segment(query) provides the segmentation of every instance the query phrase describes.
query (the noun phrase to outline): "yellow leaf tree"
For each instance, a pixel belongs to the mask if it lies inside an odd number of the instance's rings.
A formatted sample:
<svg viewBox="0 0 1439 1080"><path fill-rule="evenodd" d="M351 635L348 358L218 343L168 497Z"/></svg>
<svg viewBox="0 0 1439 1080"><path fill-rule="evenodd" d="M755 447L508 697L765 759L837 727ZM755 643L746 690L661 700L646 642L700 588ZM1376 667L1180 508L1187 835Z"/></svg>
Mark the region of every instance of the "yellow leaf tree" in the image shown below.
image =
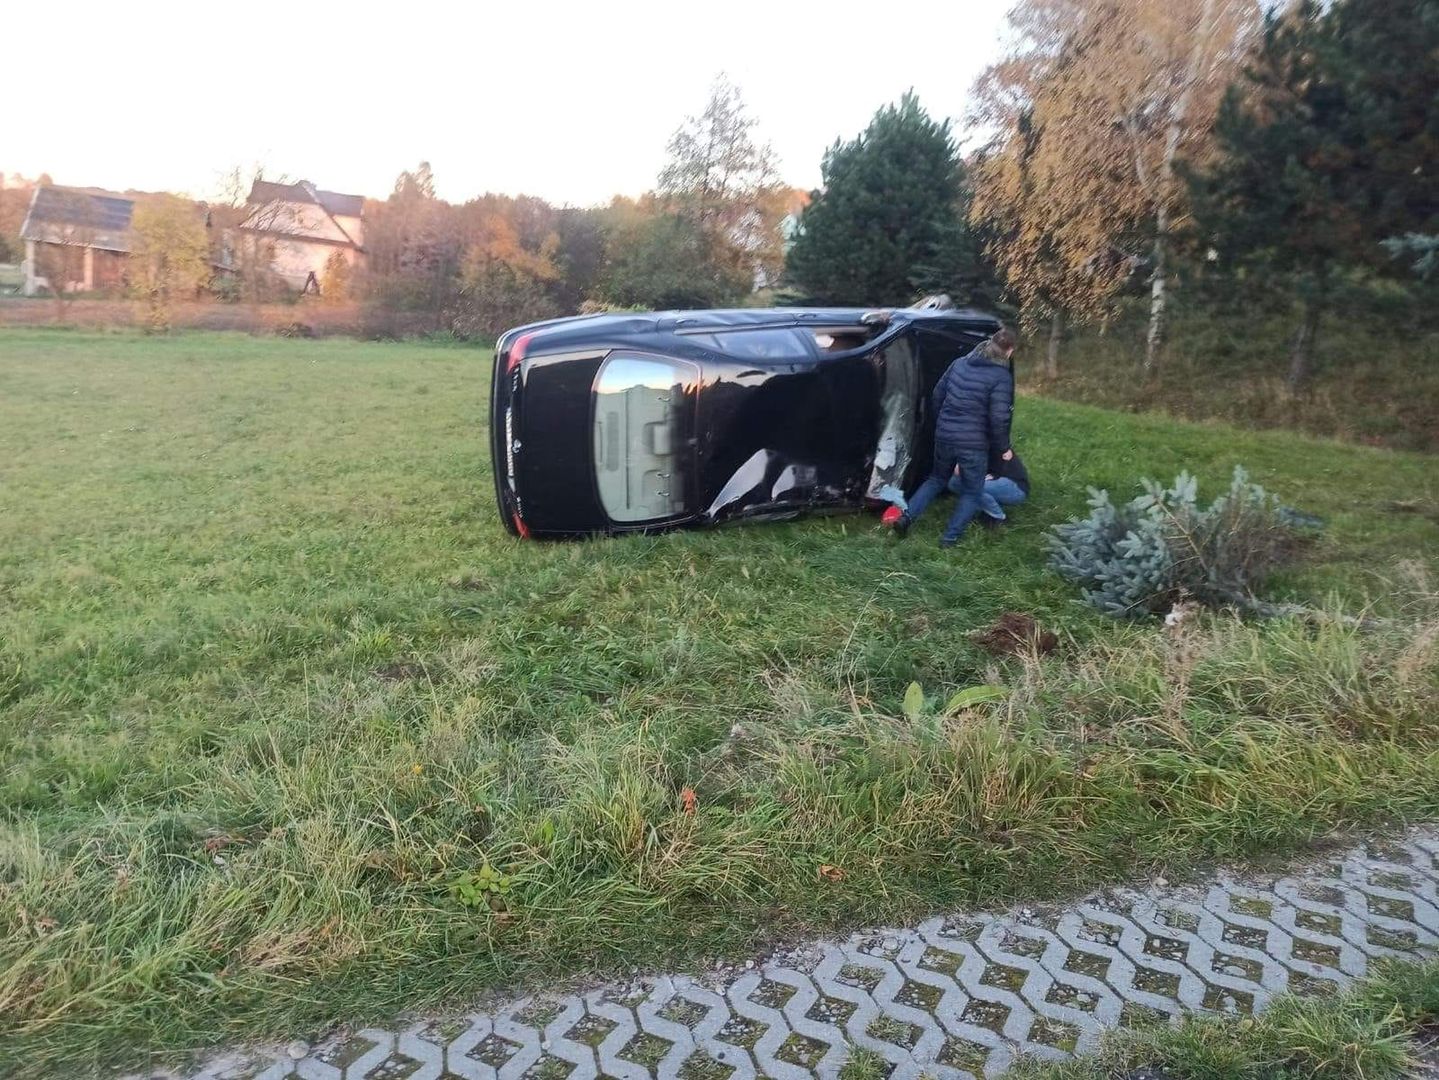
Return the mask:
<svg viewBox="0 0 1439 1080"><path fill-rule="evenodd" d="M320 284L321 299L328 303L340 303L350 298L352 287L352 268L344 253L337 249L330 254L323 269Z"/></svg>
<svg viewBox="0 0 1439 1080"><path fill-rule="evenodd" d="M466 204L463 210L467 244L460 271L458 293L451 319L452 328L463 335L492 339L509 327L550 317L557 313L549 289L560 275L554 259L559 245L558 235L540 225L530 231L522 228L523 205L515 200L489 194ZM525 231L535 232L526 243Z"/></svg>
<svg viewBox="0 0 1439 1080"><path fill-rule="evenodd" d="M1241 68L1261 19L1258 0L1022 0L1010 15L1018 44L1011 55L984 73L977 88L976 119L997 131L975 171L974 217L994 235L993 253L1019 297L1054 314L1093 315L1116 284L1136 268L1145 247L1150 281L1150 314L1145 367L1158 364L1167 323L1172 235L1187 212L1184 187L1176 170L1180 160L1201 164L1214 155L1213 120L1224 92Z"/></svg>
<svg viewBox="0 0 1439 1080"><path fill-rule="evenodd" d="M145 302L148 332L166 331L171 327L174 301L191 297L208 282L210 275L209 242L203 210L192 202L175 196L161 195L146 198L137 203L132 216L133 247L128 273L131 289Z"/></svg>

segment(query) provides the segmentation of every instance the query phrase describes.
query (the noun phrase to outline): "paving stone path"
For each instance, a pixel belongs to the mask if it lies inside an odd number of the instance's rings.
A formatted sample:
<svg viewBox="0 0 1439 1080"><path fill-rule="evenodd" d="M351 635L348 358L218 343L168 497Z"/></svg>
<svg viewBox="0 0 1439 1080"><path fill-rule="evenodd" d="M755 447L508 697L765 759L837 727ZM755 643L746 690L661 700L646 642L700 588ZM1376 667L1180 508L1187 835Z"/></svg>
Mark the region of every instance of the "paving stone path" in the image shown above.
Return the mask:
<svg viewBox="0 0 1439 1080"><path fill-rule="evenodd" d="M796 1080L835 1076L855 1047L864 1047L891 1063L893 1080L995 1076L1021 1055L1057 1060L1091 1049L1105 1029L1194 1010L1254 1012L1283 990L1310 992L1361 977L1374 957L1439 953L1439 829L1425 829L1335 855L1290 876L1253 879L1219 875L1205 885L1108 891L1071 906L936 918L912 929L871 932L781 952L762 962L710 977L662 976L602 987L586 994L521 998L490 1011L353 1033L301 1056L227 1056L190 1075L193 1080L636 1080Z"/></svg>

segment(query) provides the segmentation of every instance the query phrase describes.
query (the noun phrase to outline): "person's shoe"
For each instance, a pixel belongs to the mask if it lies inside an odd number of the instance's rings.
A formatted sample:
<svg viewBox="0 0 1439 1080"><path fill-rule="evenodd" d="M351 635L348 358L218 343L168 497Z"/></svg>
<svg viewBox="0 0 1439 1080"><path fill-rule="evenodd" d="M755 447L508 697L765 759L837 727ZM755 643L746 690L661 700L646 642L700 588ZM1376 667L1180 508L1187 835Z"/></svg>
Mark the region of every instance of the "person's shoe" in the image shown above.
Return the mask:
<svg viewBox="0 0 1439 1080"><path fill-rule="evenodd" d="M892 526L893 535L898 539L904 539L908 534L913 523L912 520L907 513L901 513L899 517L895 520Z"/></svg>
<svg viewBox="0 0 1439 1080"><path fill-rule="evenodd" d="M958 539L942 538L939 542L939 547L942 549L949 549L955 547L958 542Z"/></svg>
<svg viewBox="0 0 1439 1080"><path fill-rule="evenodd" d="M976 519L983 528L990 530L998 530L1004 523L1005 519L992 517L986 513L979 513Z"/></svg>

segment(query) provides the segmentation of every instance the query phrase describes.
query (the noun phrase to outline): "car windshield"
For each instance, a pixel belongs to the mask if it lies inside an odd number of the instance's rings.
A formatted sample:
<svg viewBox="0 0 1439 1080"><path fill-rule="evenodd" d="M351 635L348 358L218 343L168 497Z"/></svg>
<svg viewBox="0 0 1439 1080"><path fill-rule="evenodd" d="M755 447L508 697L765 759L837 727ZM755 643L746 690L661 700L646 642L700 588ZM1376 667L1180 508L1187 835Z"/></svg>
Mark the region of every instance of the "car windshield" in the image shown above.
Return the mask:
<svg viewBox="0 0 1439 1080"><path fill-rule="evenodd" d="M696 375L689 364L662 359L619 356L607 359L595 383L594 456L599 495L605 512L615 522L639 522L673 517L686 511L689 494L683 452L687 442L686 421L688 396L686 386Z"/></svg>

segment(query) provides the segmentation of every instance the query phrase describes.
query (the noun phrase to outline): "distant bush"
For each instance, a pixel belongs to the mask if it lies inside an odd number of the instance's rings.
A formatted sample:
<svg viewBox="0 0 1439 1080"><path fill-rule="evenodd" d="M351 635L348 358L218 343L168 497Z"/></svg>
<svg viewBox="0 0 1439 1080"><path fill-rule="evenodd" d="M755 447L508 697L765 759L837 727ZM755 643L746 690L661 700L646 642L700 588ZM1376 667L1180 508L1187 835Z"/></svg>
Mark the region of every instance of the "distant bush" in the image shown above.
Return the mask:
<svg viewBox="0 0 1439 1080"><path fill-rule="evenodd" d="M210 278L209 291L213 298L223 303L238 303L243 299L242 284L236 275L225 273L217 273Z"/></svg>
<svg viewBox="0 0 1439 1080"><path fill-rule="evenodd" d="M520 253L512 253L508 259L477 253L466 261L460 280L457 296L447 312L448 327L457 337L492 341L509 328L554 317L560 313L546 291L548 276L553 272L543 260Z"/></svg>
<svg viewBox="0 0 1439 1080"><path fill-rule="evenodd" d="M1120 618L1164 613L1186 599L1211 607L1234 606L1250 610L1264 610L1255 593L1268 576L1292 558L1305 530L1318 522L1282 506L1277 499L1236 468L1228 491L1203 508L1198 501L1197 480L1185 472L1169 488L1149 479L1141 481L1146 492L1123 506L1114 506L1107 491L1091 490L1090 515L1055 527L1050 533L1050 565L1065 578L1079 584L1089 605Z"/></svg>

